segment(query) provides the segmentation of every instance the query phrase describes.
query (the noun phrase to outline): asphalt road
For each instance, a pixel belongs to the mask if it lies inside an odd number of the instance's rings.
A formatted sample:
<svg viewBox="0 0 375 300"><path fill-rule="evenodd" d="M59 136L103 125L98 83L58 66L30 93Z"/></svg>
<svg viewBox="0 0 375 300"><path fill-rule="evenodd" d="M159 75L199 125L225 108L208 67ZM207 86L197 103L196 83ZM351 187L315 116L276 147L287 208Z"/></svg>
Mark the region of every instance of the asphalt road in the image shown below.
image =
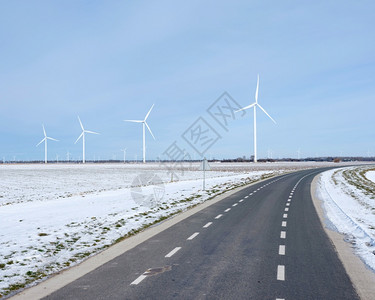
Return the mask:
<svg viewBox="0 0 375 300"><path fill-rule="evenodd" d="M313 178L320 170L309 170L286 175L250 186L214 204L160 233L120 256L55 292L44 299L212 299L351 299L359 299L355 290L338 257L332 244L321 225L310 195L310 186Z"/></svg>

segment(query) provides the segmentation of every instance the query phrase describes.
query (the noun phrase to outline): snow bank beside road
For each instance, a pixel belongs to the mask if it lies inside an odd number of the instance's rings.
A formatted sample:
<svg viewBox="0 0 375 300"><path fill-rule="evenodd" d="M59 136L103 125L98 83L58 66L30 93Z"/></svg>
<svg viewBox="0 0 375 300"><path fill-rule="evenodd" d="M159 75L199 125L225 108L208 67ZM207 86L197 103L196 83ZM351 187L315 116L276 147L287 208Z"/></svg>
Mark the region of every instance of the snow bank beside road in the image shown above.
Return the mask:
<svg viewBox="0 0 375 300"><path fill-rule="evenodd" d="M375 183L367 179L368 170L374 167L367 166L365 167L352 167L332 170L322 173L319 178L317 193L319 198L322 200L327 219L327 225L338 231L346 236L346 240L352 244L356 252L367 265L375 271L375 217L374 213L375 209Z"/></svg>

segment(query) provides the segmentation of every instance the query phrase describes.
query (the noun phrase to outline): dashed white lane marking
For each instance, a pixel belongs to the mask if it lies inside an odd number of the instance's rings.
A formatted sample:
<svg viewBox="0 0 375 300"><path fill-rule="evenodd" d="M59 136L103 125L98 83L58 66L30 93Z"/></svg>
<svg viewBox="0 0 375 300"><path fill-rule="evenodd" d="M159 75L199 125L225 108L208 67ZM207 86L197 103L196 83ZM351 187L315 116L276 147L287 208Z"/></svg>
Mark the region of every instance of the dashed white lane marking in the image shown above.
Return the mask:
<svg viewBox="0 0 375 300"><path fill-rule="evenodd" d="M279 255L285 255L285 245L279 245Z"/></svg>
<svg viewBox="0 0 375 300"><path fill-rule="evenodd" d="M218 219L222 217L224 215L220 214L216 216L215 219Z"/></svg>
<svg viewBox="0 0 375 300"><path fill-rule="evenodd" d="M284 211L287 211L285 212L289 211L289 208L285 208Z"/></svg>
<svg viewBox="0 0 375 300"><path fill-rule="evenodd" d="M239 202L243 202L245 200L242 199L240 200L239 201Z"/></svg>
<svg viewBox="0 0 375 300"><path fill-rule="evenodd" d="M137 285L148 276L142 275L140 275L137 279L132 282L131 285Z"/></svg>
<svg viewBox="0 0 375 300"><path fill-rule="evenodd" d="M199 236L199 232L196 232L193 234L188 238L187 239L187 240L191 240L194 239L198 234Z"/></svg>
<svg viewBox="0 0 375 300"><path fill-rule="evenodd" d="M283 218L287 218L288 216L288 214L283 214Z"/></svg>
<svg viewBox="0 0 375 300"><path fill-rule="evenodd" d="M250 193L249 196L253 195L253 193Z"/></svg>
<svg viewBox="0 0 375 300"><path fill-rule="evenodd" d="M284 281L285 281L285 266L283 265L278 265L277 270L277 280Z"/></svg>
<svg viewBox="0 0 375 300"><path fill-rule="evenodd" d="M202 227L204 228L208 228L212 223L213 222L209 222Z"/></svg>
<svg viewBox="0 0 375 300"><path fill-rule="evenodd" d="M238 205L238 203L234 203L232 206L234 207Z"/></svg>
<svg viewBox="0 0 375 300"><path fill-rule="evenodd" d="M282 221L282 227L286 227L287 226L287 222L286 221Z"/></svg>
<svg viewBox="0 0 375 300"><path fill-rule="evenodd" d="M291 194L289 197L290 198L292 198Z"/></svg>
<svg viewBox="0 0 375 300"><path fill-rule="evenodd" d="M286 203L286 206L290 206L290 203Z"/></svg>
<svg viewBox="0 0 375 300"><path fill-rule="evenodd" d="M243 197L246 199L249 197L247 196Z"/></svg>
<svg viewBox="0 0 375 300"><path fill-rule="evenodd" d="M291 199L286 200L289 202L291 202Z"/></svg>
<svg viewBox="0 0 375 300"><path fill-rule="evenodd" d="M280 236L280 238L285 239L286 237L286 232L285 231L281 231Z"/></svg>
<svg viewBox="0 0 375 300"><path fill-rule="evenodd" d="M276 298L276 300L285 300L285 298Z"/></svg>
<svg viewBox="0 0 375 300"><path fill-rule="evenodd" d="M228 212L232 209L230 208L226 208L228 209L224 210L224 212Z"/></svg>
<svg viewBox="0 0 375 300"><path fill-rule="evenodd" d="M177 247L174 249L166 255L164 256L167 258L171 257L172 256L181 249L181 247Z"/></svg>

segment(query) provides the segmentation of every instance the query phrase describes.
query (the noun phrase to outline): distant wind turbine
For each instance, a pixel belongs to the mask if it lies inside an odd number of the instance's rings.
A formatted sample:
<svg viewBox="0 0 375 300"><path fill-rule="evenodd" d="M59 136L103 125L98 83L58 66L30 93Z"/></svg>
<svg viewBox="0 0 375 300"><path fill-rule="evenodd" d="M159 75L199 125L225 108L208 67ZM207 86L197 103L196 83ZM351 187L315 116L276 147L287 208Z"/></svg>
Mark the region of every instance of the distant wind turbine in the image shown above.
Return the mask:
<svg viewBox="0 0 375 300"><path fill-rule="evenodd" d="M256 122L256 107L258 107L273 121L276 125L276 122L266 111L258 102L259 82L259 75L258 73L257 81L257 85L255 95L255 102L251 104L236 111L237 112L245 110L253 107L254 115L254 162L257 162L257 141Z"/></svg>
<svg viewBox="0 0 375 300"><path fill-rule="evenodd" d="M47 136L45 128L43 124L42 125L43 129L44 137L36 146L36 147L40 145L43 141L45 144L45 163L47 163L47 140L50 139L48 140L59 141L55 139Z"/></svg>
<svg viewBox="0 0 375 300"><path fill-rule="evenodd" d="M154 106L154 104L153 104L149 111L144 119L145 120L125 120L123 121L129 122L142 123L143 125L143 163L147 162L146 161L146 153L145 136L145 127L147 127L147 128L154 139L155 141L155 138L151 130L146 121L150 113Z"/></svg>
<svg viewBox="0 0 375 300"><path fill-rule="evenodd" d="M126 149L127 151L127 149L126 148L121 150L124 154L123 160L125 164L126 160Z"/></svg>
<svg viewBox="0 0 375 300"><path fill-rule="evenodd" d="M75 142L75 145L82 136L83 146L83 156L82 156L83 158L82 163L85 163L85 133L98 134L99 134L99 133L91 131L85 130L79 117L78 115L78 118L82 131L81 135L79 136Z"/></svg>

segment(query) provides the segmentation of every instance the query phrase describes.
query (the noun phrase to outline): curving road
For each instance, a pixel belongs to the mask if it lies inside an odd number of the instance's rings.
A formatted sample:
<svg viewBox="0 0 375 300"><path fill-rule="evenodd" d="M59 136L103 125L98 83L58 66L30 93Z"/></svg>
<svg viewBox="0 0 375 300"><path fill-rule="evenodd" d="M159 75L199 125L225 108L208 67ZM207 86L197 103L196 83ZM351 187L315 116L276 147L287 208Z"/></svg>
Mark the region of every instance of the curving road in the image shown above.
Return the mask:
<svg viewBox="0 0 375 300"><path fill-rule="evenodd" d="M321 169L304 171L278 177L250 186L212 205L156 235L111 261L48 296L43 299L289 299L359 299L356 292L319 220L311 199L310 190L311 180Z"/></svg>

